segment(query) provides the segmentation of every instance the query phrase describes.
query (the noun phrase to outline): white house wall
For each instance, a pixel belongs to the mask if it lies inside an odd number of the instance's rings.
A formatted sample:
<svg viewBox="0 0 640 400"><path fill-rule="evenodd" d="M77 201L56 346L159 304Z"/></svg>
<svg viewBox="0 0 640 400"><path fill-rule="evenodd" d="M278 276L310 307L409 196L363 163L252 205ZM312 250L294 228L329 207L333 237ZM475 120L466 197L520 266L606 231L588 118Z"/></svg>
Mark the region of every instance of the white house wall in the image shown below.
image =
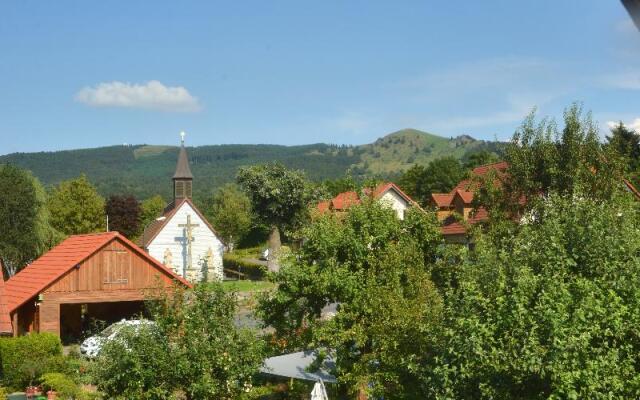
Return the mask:
<svg viewBox="0 0 640 400"><path fill-rule="evenodd" d="M380 197L379 201L384 204L392 208L396 212L399 219L404 219L404 215L409 206L406 200L398 194L393 190L388 190Z"/></svg>
<svg viewBox="0 0 640 400"><path fill-rule="evenodd" d="M222 257L224 248L223 244L210 229L207 224L193 209L189 203L184 202L148 246L149 254L163 264L166 260L167 249L171 252L172 268L177 275L184 276L191 282L198 282L203 280L203 269L200 262L206 258L210 248L212 253L212 264L208 267L207 280L222 279L223 275ZM191 215L191 223L200 226L192 228L192 270L184 272L187 264L186 228L178 226L182 224L187 224L187 215Z"/></svg>

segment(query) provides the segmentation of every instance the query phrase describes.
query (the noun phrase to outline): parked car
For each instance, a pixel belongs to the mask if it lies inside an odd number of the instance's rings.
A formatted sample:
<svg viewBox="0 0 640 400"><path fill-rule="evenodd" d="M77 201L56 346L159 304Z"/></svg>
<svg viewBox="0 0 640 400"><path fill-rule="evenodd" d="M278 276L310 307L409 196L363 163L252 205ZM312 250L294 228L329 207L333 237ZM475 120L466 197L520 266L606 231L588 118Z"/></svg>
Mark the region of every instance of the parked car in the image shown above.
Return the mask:
<svg viewBox="0 0 640 400"><path fill-rule="evenodd" d="M267 261L269 259L269 255L270 251L268 247L267 249L263 250L260 257L260 260Z"/></svg>
<svg viewBox="0 0 640 400"><path fill-rule="evenodd" d="M110 325L98 334L90 337L83 341L83 342L80 346L80 351L83 356L90 358L94 358L98 356L103 346L107 343L113 340L116 340L124 328L128 327L132 327L135 332L139 331L140 327L145 326L150 326L156 324L152 321L142 319L132 320L124 320L123 320Z"/></svg>

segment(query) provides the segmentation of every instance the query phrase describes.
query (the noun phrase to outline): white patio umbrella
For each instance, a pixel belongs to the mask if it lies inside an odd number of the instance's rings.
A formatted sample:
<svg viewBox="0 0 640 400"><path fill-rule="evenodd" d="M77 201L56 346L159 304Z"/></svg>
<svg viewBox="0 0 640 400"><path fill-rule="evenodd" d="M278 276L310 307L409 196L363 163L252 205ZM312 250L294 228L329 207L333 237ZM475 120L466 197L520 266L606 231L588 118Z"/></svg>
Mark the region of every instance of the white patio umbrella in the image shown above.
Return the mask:
<svg viewBox="0 0 640 400"><path fill-rule="evenodd" d="M326 391L324 384L322 380L318 380L315 384L311 393L311 397L310 400L329 400Z"/></svg>

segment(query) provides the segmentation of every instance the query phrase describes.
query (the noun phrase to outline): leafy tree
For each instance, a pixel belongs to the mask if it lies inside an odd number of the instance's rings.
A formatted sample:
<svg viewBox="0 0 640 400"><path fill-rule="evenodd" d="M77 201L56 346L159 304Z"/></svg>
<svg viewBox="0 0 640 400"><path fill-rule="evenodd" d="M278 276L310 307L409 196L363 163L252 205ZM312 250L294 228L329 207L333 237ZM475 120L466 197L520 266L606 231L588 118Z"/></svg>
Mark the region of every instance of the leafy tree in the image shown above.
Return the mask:
<svg viewBox="0 0 640 400"><path fill-rule="evenodd" d="M12 165L0 165L0 233L0 259L5 268L8 275L12 276L23 267L54 245L61 239L61 235L50 226L50 217L46 205L46 195L44 190L37 179L32 176L28 171L20 169Z"/></svg>
<svg viewBox="0 0 640 400"><path fill-rule="evenodd" d="M606 200L594 199L587 193L576 191L571 195L550 194L533 208L537 217L506 235L499 230L492 230L476 240L476 250L461 263L456 285L446 293L446 323L441 350L433 363L424 365L422 385L432 398L486 399L635 398L640 394L640 337L637 328L640 317L640 268L640 236L637 229L640 224L638 204L620 194Z"/></svg>
<svg viewBox="0 0 640 400"><path fill-rule="evenodd" d="M432 160L426 167L416 164L408 170L399 178L398 183L401 188L410 196L423 205L427 204L430 198L431 193L436 193L449 192L461 180L465 178L467 172L462 166L459 160L449 156Z"/></svg>
<svg viewBox="0 0 640 400"><path fill-rule="evenodd" d="M53 189L49 195L47 203L49 209L51 213L51 223L57 230L68 235L81 234L95 232L103 230L106 226L104 200L87 179L85 175L81 175L79 178L61 182L57 187Z"/></svg>
<svg viewBox="0 0 640 400"><path fill-rule="evenodd" d="M469 154L464 161L464 168L470 170L471 170L479 166L494 163L500 161L500 159L496 153L486 150L483 150Z"/></svg>
<svg viewBox="0 0 640 400"><path fill-rule="evenodd" d="M105 207L105 212L109 219L109 229L113 231L118 231L128 238L133 238L140 233L140 228L141 208L139 203L136 198L131 195L113 195L108 198Z"/></svg>
<svg viewBox="0 0 640 400"><path fill-rule="evenodd" d="M618 154L609 146L605 146L600 142L597 124L593 121L590 114L584 115L580 106L575 104L564 111L564 128L560 132L556 124L545 119L537 123L534 112L528 116L515 134L506 150L505 159L510 165L503 176L487 175L483 186L476 200L495 212L506 212L512 215L520 215L543 194L550 193L572 196L577 193L592 198L608 199L621 188L621 179L623 175L623 165Z"/></svg>
<svg viewBox="0 0 640 400"><path fill-rule="evenodd" d="M236 310L235 295L225 292L221 284L200 284L194 290L184 291L179 289L160 296L159 300L150 302L149 307L156 324L141 330L126 332L120 340L109 342L101 352L96 370L98 386L109 398L122 399L173 399L177 393L182 393L186 399L235 399L248 388L263 359L262 347L254 333L234 327L234 315Z"/></svg>
<svg viewBox="0 0 640 400"><path fill-rule="evenodd" d="M415 209L410 210L403 221L397 219L393 211L372 200L353 207L344 215L327 214L314 221L312 225L304 229L305 244L283 267L279 274L274 278L278 286L276 291L263 297L258 308L263 321L276 329L275 343L282 343L289 350L306 348L313 346L335 349L339 382L353 391L364 391L387 398L421 398L415 391L416 367L432 355L432 342L441 317L441 299L430 278L431 268L440 254L442 241L435 216ZM322 308L331 303L338 303L337 315L328 321L321 321Z"/></svg>
<svg viewBox="0 0 640 400"><path fill-rule="evenodd" d="M607 141L607 146L611 147L616 153L620 155L623 159L626 175L631 179L634 184L640 185L640 134L633 130L628 128L621 122L611 129L611 135L606 137Z"/></svg>
<svg viewBox="0 0 640 400"><path fill-rule="evenodd" d="M158 217L160 216L167 205L163 197L158 194L143 201L142 202L140 208L141 208L140 215L140 222L141 230L152 222Z"/></svg>
<svg viewBox="0 0 640 400"><path fill-rule="evenodd" d="M242 240L252 227L252 217L251 202L247 196L234 184L227 184L217 190L211 198L206 201L204 209L204 213L207 218L221 235L228 245L233 249L233 244Z"/></svg>
<svg viewBox="0 0 640 400"><path fill-rule="evenodd" d="M250 199L254 211L260 222L270 227L269 244L270 251L269 264L269 270L278 270L274 257L281 246L280 230L293 227L300 221L301 217L307 210L307 201L308 191L304 174L300 171L288 169L278 162L270 163L241 168L238 172L237 181Z"/></svg>

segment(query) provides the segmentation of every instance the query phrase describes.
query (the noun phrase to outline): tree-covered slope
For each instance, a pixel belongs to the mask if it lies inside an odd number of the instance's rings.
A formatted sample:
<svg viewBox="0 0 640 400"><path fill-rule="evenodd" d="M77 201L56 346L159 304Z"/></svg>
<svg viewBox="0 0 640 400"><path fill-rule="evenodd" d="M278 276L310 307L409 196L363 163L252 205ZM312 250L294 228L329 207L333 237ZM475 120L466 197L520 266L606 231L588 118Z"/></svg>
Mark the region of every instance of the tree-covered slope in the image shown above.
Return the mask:
<svg viewBox="0 0 640 400"><path fill-rule="evenodd" d="M211 192L216 188L235 179L236 171L240 166L278 160L288 167L304 170L309 178L315 181L340 177L349 169L355 176L376 174L386 176L397 174L414 163L426 163L435 158L446 155L463 158L471 152L486 148L496 148L495 143L478 141L468 137L449 139L419 131L408 129L385 136L374 143L357 146L341 146L322 144L295 146L267 145L219 145L192 147L187 148L195 180L194 185L195 195L200 196ZM0 163L10 163L30 170L47 186L72 178L84 173L103 195L118 193L130 193L140 198L146 198L158 193L169 199L171 192L171 179L177 161L178 147L172 146L142 145L119 146L53 152L17 153L0 156Z"/></svg>
<svg viewBox="0 0 640 400"><path fill-rule="evenodd" d="M445 156L452 156L459 159L464 159L471 153L482 150L498 151L496 143L477 140L469 136L465 135L453 138L447 138L413 129L405 129L390 134L370 144L359 146L362 150L358 166L371 173L384 175L397 173L407 169L415 163L426 164L433 159Z"/></svg>

